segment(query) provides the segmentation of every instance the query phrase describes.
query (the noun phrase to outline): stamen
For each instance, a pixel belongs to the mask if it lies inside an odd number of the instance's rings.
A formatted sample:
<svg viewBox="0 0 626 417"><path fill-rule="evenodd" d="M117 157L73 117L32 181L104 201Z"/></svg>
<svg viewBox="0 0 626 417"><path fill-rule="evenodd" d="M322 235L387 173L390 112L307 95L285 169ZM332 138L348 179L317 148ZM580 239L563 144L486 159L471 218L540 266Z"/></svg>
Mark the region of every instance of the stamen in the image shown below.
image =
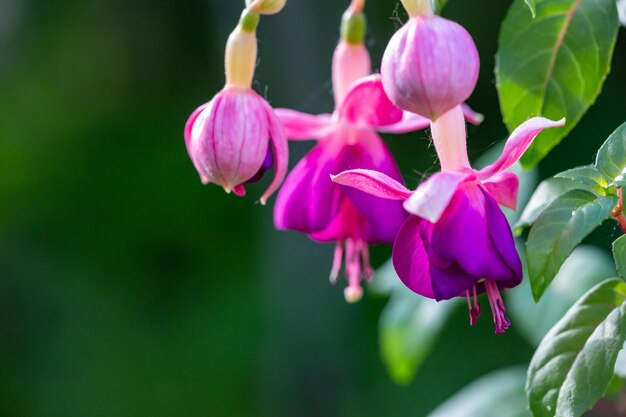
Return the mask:
<svg viewBox="0 0 626 417"><path fill-rule="evenodd" d="M357 240L356 242L352 239L347 239L346 244L346 273L348 280L348 286L344 291L344 296L347 302L352 303L359 301L362 297L363 290L360 285L360 276L361 272L360 257L360 252L361 246Z"/></svg>
<svg viewBox="0 0 626 417"><path fill-rule="evenodd" d="M506 309L502 300L496 283L492 281L486 280L484 283L487 293L494 321L496 333L504 333L510 326L510 322L505 314Z"/></svg>
<svg viewBox="0 0 626 417"><path fill-rule="evenodd" d="M470 325L473 326L475 325L479 316L480 316L481 310L479 303L477 302L476 289L473 285L473 306L470 297L469 288L466 292L466 298L468 305L470 320Z"/></svg>
<svg viewBox="0 0 626 417"><path fill-rule="evenodd" d="M369 251L368 244L364 242L362 242L361 256L363 272L364 277L366 281L371 281L373 277L372 269L370 263Z"/></svg>
<svg viewBox="0 0 626 417"><path fill-rule="evenodd" d="M343 251L343 241L337 241L336 243L333 260L332 268L330 273L329 280L331 284L336 284L341 270L342 265Z"/></svg>

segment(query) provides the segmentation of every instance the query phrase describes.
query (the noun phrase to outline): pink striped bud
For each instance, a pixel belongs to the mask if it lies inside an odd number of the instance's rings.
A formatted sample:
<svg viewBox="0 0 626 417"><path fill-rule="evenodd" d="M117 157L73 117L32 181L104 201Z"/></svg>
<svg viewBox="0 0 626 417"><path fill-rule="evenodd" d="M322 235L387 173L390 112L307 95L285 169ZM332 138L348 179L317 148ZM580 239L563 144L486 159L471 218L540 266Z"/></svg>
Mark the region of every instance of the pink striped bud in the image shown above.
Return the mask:
<svg viewBox="0 0 626 417"><path fill-rule="evenodd" d="M434 120L444 113L461 104L470 96L476 84L479 71L479 56L475 45L469 33L459 24L435 15L426 14L413 16L391 39L384 53L381 69L383 86L387 94L394 104L401 108Z"/></svg>

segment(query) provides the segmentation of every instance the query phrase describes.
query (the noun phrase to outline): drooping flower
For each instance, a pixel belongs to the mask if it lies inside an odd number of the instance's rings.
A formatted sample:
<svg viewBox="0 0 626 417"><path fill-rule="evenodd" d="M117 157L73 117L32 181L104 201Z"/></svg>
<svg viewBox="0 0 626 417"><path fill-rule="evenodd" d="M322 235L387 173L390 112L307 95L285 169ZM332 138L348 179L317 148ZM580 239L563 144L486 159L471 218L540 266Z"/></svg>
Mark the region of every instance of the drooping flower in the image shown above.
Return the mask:
<svg viewBox="0 0 626 417"><path fill-rule="evenodd" d="M479 56L471 35L459 24L433 14L431 0L402 0L410 16L409 21L393 35L384 53L381 69L382 80L385 90L392 102L401 108L435 120L441 115L467 100L476 85L479 71Z"/></svg>
<svg viewBox="0 0 626 417"><path fill-rule="evenodd" d="M516 286L522 281L522 268L510 227L498 204L515 209L517 200L518 180L516 175L507 171L522 155L539 133L546 128L562 126L565 120L553 121L539 117L531 119L521 125L511 134L500 157L492 164L480 170L471 169L466 150L465 126L460 108L456 107L432 123L432 135L441 164L441 171L433 175L412 193L393 178L372 170L350 170L333 177L333 182L353 187L378 197L393 200L404 200L404 209L411 214L402 226L394 242L393 255L394 268L405 285L414 292L439 301L461 296L467 298L470 314L470 324L474 324L481 310L476 298L477 294L487 292L497 334L503 332L510 326L499 291Z"/></svg>
<svg viewBox="0 0 626 417"><path fill-rule="evenodd" d="M402 111L390 102L383 89L378 75L367 76L371 70L369 55L363 43L364 30L363 1L354 1L343 18L342 38L334 52L332 78L336 110L332 114L310 115L287 109L275 110L291 140L317 139L318 143L292 170L278 194L274 212L276 228L300 231L321 242L336 242L333 264L330 276L331 283L337 281L344 260L348 286L343 293L348 302L358 301L362 297L361 278L371 279L372 273L369 261L369 244L392 243L407 215L398 201L384 201L333 183L329 179L329 175L353 168L365 168L379 171L400 182L402 178L393 157L376 131L400 133L426 128L431 121L420 116ZM467 118L480 123L481 116L466 108Z"/></svg>
<svg viewBox="0 0 626 417"><path fill-rule="evenodd" d="M270 105L251 88L256 62L257 43L255 31L259 20L259 14L271 14L279 11L284 6L285 0L255 0L243 12L240 22L227 41L225 58L226 76L226 85L212 100L196 109L189 118L185 127L185 140L189 155L204 184L212 182L221 186L228 192L232 191L239 196L244 196L246 192L244 184L259 181L267 170L274 168L274 179L260 199L263 205L272 193L277 190L286 175L288 166L288 150L287 141L281 124Z"/></svg>

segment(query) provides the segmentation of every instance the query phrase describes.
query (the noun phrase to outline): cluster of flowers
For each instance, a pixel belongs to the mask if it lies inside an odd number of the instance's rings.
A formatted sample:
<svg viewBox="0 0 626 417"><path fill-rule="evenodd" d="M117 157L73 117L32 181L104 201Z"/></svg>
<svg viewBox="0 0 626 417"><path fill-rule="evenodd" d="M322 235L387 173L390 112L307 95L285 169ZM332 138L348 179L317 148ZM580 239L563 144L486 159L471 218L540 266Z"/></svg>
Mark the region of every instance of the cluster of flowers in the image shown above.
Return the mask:
<svg viewBox="0 0 626 417"><path fill-rule="evenodd" d="M474 90L479 72L479 56L472 38L462 26L434 14L430 0L401 0L411 19L390 39L383 58L380 75L371 73L370 57L364 45L365 23L364 0L353 0L342 19L341 38L332 58L332 76L335 110L332 114L310 115L287 109L274 109L251 88L256 60L256 28L260 15L278 13L286 0L257 0L249 2L226 46L226 84L223 90L192 114L184 130L187 149L203 183L213 182L241 197L245 195L245 184L257 181L269 170L274 169L274 179L260 199L262 204L281 186L273 212L276 228L300 231L321 242L336 242L330 281L336 283L344 262L348 285L344 292L346 300L353 303L362 297L361 279L372 280L368 245L380 243L393 244L393 264L402 282L415 293L438 300L467 297L472 326L481 312L476 295L486 291L498 334L510 327L499 291L521 283L522 268L510 227L499 205L516 209L518 178L507 170L519 159L542 129L559 126L565 122L533 117L512 132L499 159L481 171L471 168L467 155L465 121L476 124L483 118L463 104ZM407 190L392 154L376 132L404 133L429 127L441 168L414 191ZM317 143L288 175L288 140L317 139Z"/></svg>

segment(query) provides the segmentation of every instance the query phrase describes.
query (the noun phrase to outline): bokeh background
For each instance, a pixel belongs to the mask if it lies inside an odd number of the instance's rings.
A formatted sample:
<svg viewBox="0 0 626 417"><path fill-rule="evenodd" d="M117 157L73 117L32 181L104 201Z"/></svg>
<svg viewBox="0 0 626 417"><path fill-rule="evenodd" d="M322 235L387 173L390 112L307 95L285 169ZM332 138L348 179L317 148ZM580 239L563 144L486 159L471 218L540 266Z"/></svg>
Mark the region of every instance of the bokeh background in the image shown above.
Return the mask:
<svg viewBox="0 0 626 417"><path fill-rule="evenodd" d="M187 416L424 416L463 386L492 369L528 362L534 349L514 328L496 337L488 313L471 329L464 309L457 310L412 384L400 387L391 382L380 359L377 338L378 317L387 300L368 296L358 305L346 305L342 289L328 284L332 247L315 243L301 235L274 231L271 202L266 208L255 202L265 184L249 187L249 198L239 199L214 186L202 186L187 156L181 131L189 113L223 87L223 46L241 11L243 0L132 1L120 0L0 0L0 415L8 417ZM338 35L338 21L349 0L290 0L282 14L262 19L259 29L260 51L255 87L275 105L314 113L331 111L330 60ZM443 14L461 23L473 34L483 61L479 83L469 103L487 117L483 125L469 129L470 154L476 157L507 134L499 112L493 69L499 26L511 2L503 0L450 0ZM541 164L539 173L543 178L572 166L589 163L600 144L626 117L626 39L619 37L610 74L599 99L572 134ZM410 186L437 166L425 131L388 139ZM376 69L389 36L406 16L395 0L370 0L366 9L369 21L368 42ZM608 250L615 227L609 223L590 242ZM390 254L390 248L374 248L374 263L380 266ZM293 144L292 163L305 153L310 143Z"/></svg>

